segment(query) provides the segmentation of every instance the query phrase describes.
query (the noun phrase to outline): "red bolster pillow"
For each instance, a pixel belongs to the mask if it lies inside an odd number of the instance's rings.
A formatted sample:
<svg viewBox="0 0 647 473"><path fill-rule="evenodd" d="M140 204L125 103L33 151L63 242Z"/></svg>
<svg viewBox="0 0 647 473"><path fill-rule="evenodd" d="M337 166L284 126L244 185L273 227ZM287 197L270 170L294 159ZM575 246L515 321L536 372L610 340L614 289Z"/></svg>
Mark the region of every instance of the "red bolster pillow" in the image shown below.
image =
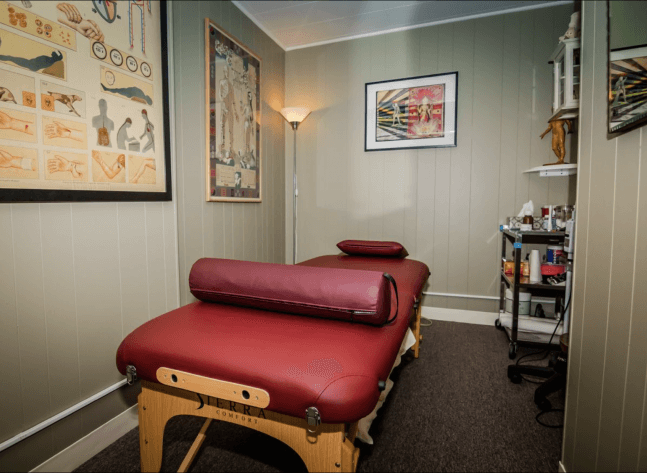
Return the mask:
<svg viewBox="0 0 647 473"><path fill-rule="evenodd" d="M201 258L193 265L189 277L190 290L195 297L203 301L225 303L282 312L382 325L388 322L391 309L391 284L395 284L390 276L377 271L355 270L252 262L212 258Z"/></svg>
<svg viewBox="0 0 647 473"><path fill-rule="evenodd" d="M408 252L400 243L387 241L348 240L345 240L338 243L337 246L341 251L349 255L383 256L393 256L403 258L407 256Z"/></svg>

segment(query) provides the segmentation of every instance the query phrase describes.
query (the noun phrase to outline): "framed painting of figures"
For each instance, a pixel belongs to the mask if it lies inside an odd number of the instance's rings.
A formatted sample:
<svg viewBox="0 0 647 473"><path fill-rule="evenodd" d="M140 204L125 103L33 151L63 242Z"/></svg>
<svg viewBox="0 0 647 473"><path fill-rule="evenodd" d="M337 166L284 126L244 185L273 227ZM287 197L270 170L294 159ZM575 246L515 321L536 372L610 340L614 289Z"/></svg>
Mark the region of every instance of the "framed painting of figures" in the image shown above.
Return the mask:
<svg viewBox="0 0 647 473"><path fill-rule="evenodd" d="M457 92L458 72L448 73L369 83L365 84L365 151L393 150L398 149L415 149L435 147L453 147L457 145Z"/></svg>
<svg viewBox="0 0 647 473"><path fill-rule="evenodd" d="M608 138L611 139L646 124L647 120L647 44L642 46L610 51L609 59L608 108Z"/></svg>
<svg viewBox="0 0 647 473"><path fill-rule="evenodd" d="M58 0L46 2L0 1L0 202L167 201L172 199L168 85L167 1L131 0L126 2Z"/></svg>
<svg viewBox="0 0 647 473"><path fill-rule="evenodd" d="M206 93L206 201L248 202L261 202L262 196L261 182L262 172L260 107L261 99L261 59L239 41L209 19L205 19Z"/></svg>

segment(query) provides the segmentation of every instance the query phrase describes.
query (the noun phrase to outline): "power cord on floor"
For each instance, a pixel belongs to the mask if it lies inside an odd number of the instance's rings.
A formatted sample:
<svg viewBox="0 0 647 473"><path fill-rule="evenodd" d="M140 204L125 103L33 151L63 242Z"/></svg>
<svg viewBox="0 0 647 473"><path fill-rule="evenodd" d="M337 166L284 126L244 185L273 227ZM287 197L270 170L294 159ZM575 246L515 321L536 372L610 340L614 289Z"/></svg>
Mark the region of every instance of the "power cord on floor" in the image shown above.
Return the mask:
<svg viewBox="0 0 647 473"><path fill-rule="evenodd" d="M557 322L554 330L547 344L545 349L536 351L525 355L517 359L516 365L520 365L521 360L530 356L540 354L545 352L544 357L530 360L529 362L540 361L546 358L550 352L550 345L559 325L563 319L563 315L569 307L572 296L571 296L563 309ZM540 425L550 428L562 428L564 424L556 425L552 425L544 423L540 419L544 414L552 412L564 412L564 409L549 409L540 411L536 416L535 419ZM533 381L521 375L522 379L530 383L537 384L541 384L545 381Z"/></svg>
<svg viewBox="0 0 647 473"><path fill-rule="evenodd" d="M549 410L545 410L538 413L535 418L537 422L541 425L545 427L552 428L562 428L564 424L556 425L551 425L543 423L540 419L540 417L547 413L554 412L564 412L564 409L547 409Z"/></svg>
<svg viewBox="0 0 647 473"><path fill-rule="evenodd" d="M526 364L530 362L540 361L545 359L549 355L551 351L550 346L558 327L561 322L563 318L563 314L568 310L572 296L568 301L561 313L554 330L549 340L546 344L546 348L536 351L527 354L517 359L516 365ZM521 360L530 356L536 355L545 353L543 357L539 358L532 359L525 363L521 363ZM543 381L534 381L527 378L521 375L522 379L530 383L537 384L543 383Z"/></svg>
<svg viewBox="0 0 647 473"><path fill-rule="evenodd" d="M421 316L420 325L422 327L427 327L432 325L432 320ZM429 323L423 323L422 321L424 320L428 322Z"/></svg>

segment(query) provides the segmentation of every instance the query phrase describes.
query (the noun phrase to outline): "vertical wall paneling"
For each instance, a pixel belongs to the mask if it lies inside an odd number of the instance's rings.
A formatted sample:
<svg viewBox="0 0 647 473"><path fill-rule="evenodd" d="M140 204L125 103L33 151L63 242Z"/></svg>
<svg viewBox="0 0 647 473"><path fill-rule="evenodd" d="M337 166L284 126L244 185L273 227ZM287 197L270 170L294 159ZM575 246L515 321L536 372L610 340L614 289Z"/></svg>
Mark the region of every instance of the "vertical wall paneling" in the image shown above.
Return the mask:
<svg viewBox="0 0 647 473"><path fill-rule="evenodd" d="M114 354L122 338L121 314L120 272L118 254L118 223L116 203L89 203L76 205L73 210L74 258L76 281L76 305L78 317L81 397L86 398L97 392L97 385L103 389L122 379L121 375L114 367ZM105 355L112 352L112 364L105 363ZM147 299L147 285L145 277L142 294Z"/></svg>
<svg viewBox="0 0 647 473"><path fill-rule="evenodd" d="M617 468L620 443L624 389L626 370L612 368L627 366L629 334L631 325L631 309L634 273L634 253L636 233L636 225L639 166L639 145L640 133L632 133L615 140L615 181L623 185L615 185L614 194L611 273L609 291L608 327L606 336L605 359L599 437L607 440L599 444L597 469L607 471Z"/></svg>
<svg viewBox="0 0 647 473"><path fill-rule="evenodd" d="M499 174L502 94L501 86L503 61L503 31L505 16L491 17L489 22L478 21L475 25L474 69L480 73L474 75L473 98L474 105L473 116L472 142L470 224L468 290L470 294L498 294L498 269L500 265L497 260L500 235L496 224L498 217ZM476 301L468 301L468 308L475 307Z"/></svg>
<svg viewBox="0 0 647 473"><path fill-rule="evenodd" d="M76 291L75 287L71 208L71 204L40 204L41 226L40 238L42 243L43 257L44 293L45 310L48 343L49 377L49 391L52 412L61 412L80 401L79 382L79 347L77 335Z"/></svg>
<svg viewBox="0 0 647 473"><path fill-rule="evenodd" d="M456 294L468 294L467 280L469 255L471 166L472 142L472 126L474 67L474 27L468 22L460 22L453 25L453 70L459 71L459 93L457 113L458 117L458 146L451 149L451 164L449 190L450 194L449 237L448 258L447 291ZM467 299L448 298L447 307L457 309L467 309ZM426 179L423 173L418 181Z"/></svg>
<svg viewBox="0 0 647 473"><path fill-rule="evenodd" d="M647 323L644 310L647 299L643 288L647 282L647 273L643 262L647 257L647 246L645 236L647 230L645 176L643 157L643 129L635 130L612 140L606 139L607 90L606 65L607 57L607 8L605 2L584 2L582 13L582 102L579 127L578 212L567 392L562 462L566 471L643 471L647 467L645 437L645 397L647 378Z"/></svg>
<svg viewBox="0 0 647 473"><path fill-rule="evenodd" d="M594 257L587 258L587 275L592 274L585 281L585 298L583 302L582 337L586 342L581 349L581 369L589 374L580 378L580 391L586 394L587 402L579 404L575 451L575 455L581 468L595 471L598 457L600 420L602 396L602 383L605 367L604 359L607 342L606 337L609 312L609 290L612 253L612 235L614 196L616 142L603 139L596 139L590 156L582 158L591 160L589 179L589 195L590 217L587 230L587 252ZM592 99L593 109L590 126L592 130L606 130L606 94L594 93ZM594 90L600 90L595 85L606 82L606 68L598 66L606 61L603 56L595 58L596 64L591 74ZM606 28L595 28L592 38L596 46L605 44Z"/></svg>
<svg viewBox="0 0 647 473"><path fill-rule="evenodd" d="M43 282L42 248L40 234L40 204L24 204L20 209L12 208L13 246L15 262L15 293L18 324L18 336L20 352L20 365L22 388L21 396L23 404L24 428L34 425L46 419L51 409L48 380L49 376L47 336Z"/></svg>
<svg viewBox="0 0 647 473"><path fill-rule="evenodd" d="M163 204L159 202L145 203L145 211L146 219L145 223L146 235L148 295L149 303L149 319L156 317L166 312L165 280L164 249ZM130 332L125 332L125 335Z"/></svg>
<svg viewBox="0 0 647 473"><path fill-rule="evenodd" d="M285 160L283 123L278 112L283 105L283 50L273 42L230 2L173 2L174 25L175 67L180 72L175 83L177 176L178 200L180 302L185 305L193 300L188 287L188 274L194 262L201 257L213 257L273 261L282 254L284 221L282 216L284 203L283 197ZM204 18L209 18L261 57L261 105L260 116L262 127L261 139L263 194L261 203L206 202L205 195L205 86L205 67ZM272 235L274 229L280 229L281 235ZM278 183L274 171L275 167L279 170ZM156 212L155 208L148 207L148 212ZM152 294L151 306L157 300ZM149 227L148 232L160 230ZM272 146L278 140L280 147Z"/></svg>
<svg viewBox="0 0 647 473"><path fill-rule="evenodd" d="M16 304L15 263L13 243L12 205L1 205L0 210L0 241L4 242L0 247L0 265L3 269L0 273L0 324L2 328L0 332L0 356L3 361L0 365L0 375L3 381L0 385L0 397L3 401L0 405L0 417L4 420L0 425L0 438L4 439L9 438L21 432L23 424L23 405L21 396L22 370L20 361L19 324Z"/></svg>
<svg viewBox="0 0 647 473"><path fill-rule="evenodd" d="M146 221L146 214L145 205L134 203L118 203L118 212L119 248L120 286L121 308L120 333L124 336L148 320L150 315L150 303L148 293L150 283L147 268L147 260ZM142 293L142 285L147 289L147 293Z"/></svg>
<svg viewBox="0 0 647 473"><path fill-rule="evenodd" d="M641 437L644 438L645 392L647 365L647 346L644 342L647 338L647 319L641 312L641 308L647 307L647 292L641 289L647 286L647 265L637 263L637 255L647 255L647 193L643 190L647 180L647 167L643 159L645 155L642 151L645 135L644 130L640 130L640 137L638 169L638 184L640 189L635 216L637 222L633 255L634 278L631 287L631 311L629 341L627 348L627 365L624 383L625 384L619 453L620 460L618 466L619 471L629 471L635 469L638 464L638 470L644 470L646 466L644 460L639 464L639 450L642 446L644 456L647 446L643 440L641 446ZM642 417L636 416L637 412L642 412Z"/></svg>
<svg viewBox="0 0 647 473"><path fill-rule="evenodd" d="M529 199L529 175L522 172L531 168L530 154L530 147L532 131L533 103L533 77L535 72L534 39L535 24L532 12L524 12L519 15L519 28L524 33L520 35L520 49L519 80L520 86L518 100L518 110L516 130L510 130L517 135L517 169L515 187L516 196L513 216L517 214L522 207Z"/></svg>

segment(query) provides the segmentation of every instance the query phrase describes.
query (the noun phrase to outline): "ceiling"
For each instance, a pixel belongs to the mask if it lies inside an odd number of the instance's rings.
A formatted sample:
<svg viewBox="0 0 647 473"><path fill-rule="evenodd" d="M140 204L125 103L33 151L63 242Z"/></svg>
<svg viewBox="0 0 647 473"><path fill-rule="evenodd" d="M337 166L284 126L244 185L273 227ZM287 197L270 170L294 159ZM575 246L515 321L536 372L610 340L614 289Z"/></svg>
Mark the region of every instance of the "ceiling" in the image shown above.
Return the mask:
<svg viewBox="0 0 647 473"><path fill-rule="evenodd" d="M285 50L295 49L327 43L448 22L567 3L572 3L572 0L546 1L548 0L530 1L507 0L503 1L304 1L250 1L241 0L232 2Z"/></svg>

